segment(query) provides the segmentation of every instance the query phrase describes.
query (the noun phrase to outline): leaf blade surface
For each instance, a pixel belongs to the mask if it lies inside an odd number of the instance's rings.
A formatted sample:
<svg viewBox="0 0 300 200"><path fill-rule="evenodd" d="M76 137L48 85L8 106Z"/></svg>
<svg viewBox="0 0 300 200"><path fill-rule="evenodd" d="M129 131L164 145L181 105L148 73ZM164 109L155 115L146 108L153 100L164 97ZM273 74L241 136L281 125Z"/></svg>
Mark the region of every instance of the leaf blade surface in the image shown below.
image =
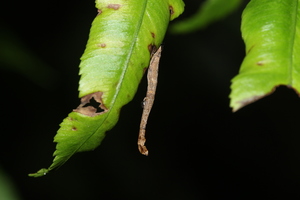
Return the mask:
<svg viewBox="0 0 300 200"><path fill-rule="evenodd" d="M230 105L235 111L246 105L255 101L273 92L278 85L285 85L293 88L298 92L300 88L300 61L299 57L300 49L300 37L299 33L300 27L299 13L300 15L299 1L292 0L282 1L278 0L270 1L266 1L252 0L247 6L243 12L241 29L243 38L246 45L246 55L243 61L238 75L232 79L230 99L231 99Z"/></svg>
<svg viewBox="0 0 300 200"><path fill-rule="evenodd" d="M63 165L71 156L77 152L88 151L95 149L101 142L105 136L105 132L109 130L117 123L119 115L120 109L131 100L136 92L137 88L145 70L147 69L152 51L159 47L164 37L169 21L173 19L183 12L184 3L180 0L116 0L112 2L111 0L96 0L96 6L98 9L98 14L93 22L85 52L81 58L80 69L79 96L81 99L81 103L61 124L57 134L54 139L57 144L54 154L55 158L51 166L47 169L42 169L36 173L29 176L37 177L42 176L50 171ZM96 101L97 105L90 105L92 100Z"/></svg>

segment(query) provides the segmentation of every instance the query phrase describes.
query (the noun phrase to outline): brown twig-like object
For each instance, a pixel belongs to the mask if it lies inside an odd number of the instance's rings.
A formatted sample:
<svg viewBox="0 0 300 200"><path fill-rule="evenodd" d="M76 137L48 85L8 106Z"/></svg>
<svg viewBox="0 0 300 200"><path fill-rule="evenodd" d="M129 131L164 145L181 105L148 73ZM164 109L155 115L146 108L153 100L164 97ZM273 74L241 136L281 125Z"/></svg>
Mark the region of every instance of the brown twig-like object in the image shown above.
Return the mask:
<svg viewBox="0 0 300 200"><path fill-rule="evenodd" d="M148 151L145 145L146 140L145 136L146 130L146 126L149 115L154 102L156 89L157 85L158 71L159 63L161 55L162 50L160 46L159 48L154 54L151 59L150 64L148 69L147 78L148 84L146 96L143 101L143 111L140 125L140 129L138 139L138 148L141 154L146 155L148 155Z"/></svg>

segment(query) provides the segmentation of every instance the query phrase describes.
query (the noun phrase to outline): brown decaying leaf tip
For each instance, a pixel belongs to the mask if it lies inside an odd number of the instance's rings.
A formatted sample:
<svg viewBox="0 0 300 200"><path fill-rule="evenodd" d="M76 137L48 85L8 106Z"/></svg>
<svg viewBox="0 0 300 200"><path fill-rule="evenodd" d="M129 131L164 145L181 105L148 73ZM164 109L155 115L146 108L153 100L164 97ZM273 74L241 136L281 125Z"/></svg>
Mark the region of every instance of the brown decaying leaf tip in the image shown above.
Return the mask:
<svg viewBox="0 0 300 200"><path fill-rule="evenodd" d="M118 10L119 9L121 5L119 4L110 4L106 7L109 8L111 8L115 10Z"/></svg>
<svg viewBox="0 0 300 200"><path fill-rule="evenodd" d="M96 93L92 93L81 98L81 103L77 108L72 111L76 112L81 113L81 114L86 115L91 117L99 115L104 113L107 112L108 109L105 106L102 101L102 97L103 93L101 92L94 92ZM89 101L93 98L96 102L100 103L99 108L103 110L102 112L97 112L97 108L96 108L92 106L87 106L85 105L91 102Z"/></svg>
<svg viewBox="0 0 300 200"><path fill-rule="evenodd" d="M157 47L153 46L153 49L155 49L152 53L153 54L149 65L147 77L148 84L146 97L144 98L143 105L143 111L140 126L140 130L138 138L138 148L140 152L144 155L148 155L148 151L145 145L146 140L145 136L146 132L146 126L149 115L154 102L155 94L157 85L158 71L159 63L161 55L161 46L156 52L156 48Z"/></svg>

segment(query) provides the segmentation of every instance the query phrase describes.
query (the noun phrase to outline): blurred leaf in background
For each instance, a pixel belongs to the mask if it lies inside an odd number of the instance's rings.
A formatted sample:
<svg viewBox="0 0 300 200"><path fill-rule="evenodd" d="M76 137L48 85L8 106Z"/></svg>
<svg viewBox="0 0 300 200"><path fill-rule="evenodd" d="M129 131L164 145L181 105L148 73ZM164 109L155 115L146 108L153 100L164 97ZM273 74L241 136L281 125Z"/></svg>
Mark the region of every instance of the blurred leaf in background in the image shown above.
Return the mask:
<svg viewBox="0 0 300 200"><path fill-rule="evenodd" d="M170 31L175 34L184 34L196 31L204 28L210 24L227 16L236 10L241 5L242 1L243 0L208 0L203 3L195 14L189 18L180 21L176 23L170 27Z"/></svg>
<svg viewBox="0 0 300 200"><path fill-rule="evenodd" d="M0 168L0 199L3 200L20 200L18 193L13 183L8 175Z"/></svg>
<svg viewBox="0 0 300 200"><path fill-rule="evenodd" d="M0 71L12 71L17 73L25 77L29 80L33 82L43 88L48 89L55 87L56 80L58 79L59 75L56 71L40 59L35 53L31 51L29 47L20 40L17 35L8 29L4 27L0 32L0 42L1 46L0 51ZM3 27L3 24L0 26Z"/></svg>

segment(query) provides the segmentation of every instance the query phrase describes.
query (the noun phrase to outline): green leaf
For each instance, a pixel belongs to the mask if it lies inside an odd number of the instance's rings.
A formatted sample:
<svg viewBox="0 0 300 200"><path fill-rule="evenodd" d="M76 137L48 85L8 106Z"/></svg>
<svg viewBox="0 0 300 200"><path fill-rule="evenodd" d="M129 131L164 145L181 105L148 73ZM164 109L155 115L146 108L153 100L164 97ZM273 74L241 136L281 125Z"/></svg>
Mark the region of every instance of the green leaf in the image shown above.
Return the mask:
<svg viewBox="0 0 300 200"><path fill-rule="evenodd" d="M29 175L36 177L44 175L50 171L62 165L74 154L78 152L93 150L99 145L105 136L105 132L109 130L117 123L120 111L123 105L127 104L133 98L145 70L147 69L152 51L156 49L160 46L166 32L169 21L173 19L183 12L184 3L180 0L116 0L112 1L108 0L96 0L96 6L98 9L98 14L93 22L85 52L81 58L80 69L79 96L81 99L81 104L62 122L61 127L54 139L57 144L54 161L48 169L43 169L34 174Z"/></svg>
<svg viewBox="0 0 300 200"><path fill-rule="evenodd" d="M224 18L237 9L240 4L241 6L242 0L207 0L199 9L196 14L195 14L189 18L180 21L174 24L170 27L170 31L175 34L181 34L188 33L202 29L214 22Z"/></svg>
<svg viewBox="0 0 300 200"><path fill-rule="evenodd" d="M285 85L294 88L299 94L300 84L300 53L300 36L299 32L300 28L300 12L298 0L274 0L270 1L252 0L247 6L243 12L241 29L243 38L246 45L246 56L242 64L238 75L233 78L231 88L232 90L230 96L231 100L230 105L235 111L246 105L255 101L273 92L278 85Z"/></svg>

